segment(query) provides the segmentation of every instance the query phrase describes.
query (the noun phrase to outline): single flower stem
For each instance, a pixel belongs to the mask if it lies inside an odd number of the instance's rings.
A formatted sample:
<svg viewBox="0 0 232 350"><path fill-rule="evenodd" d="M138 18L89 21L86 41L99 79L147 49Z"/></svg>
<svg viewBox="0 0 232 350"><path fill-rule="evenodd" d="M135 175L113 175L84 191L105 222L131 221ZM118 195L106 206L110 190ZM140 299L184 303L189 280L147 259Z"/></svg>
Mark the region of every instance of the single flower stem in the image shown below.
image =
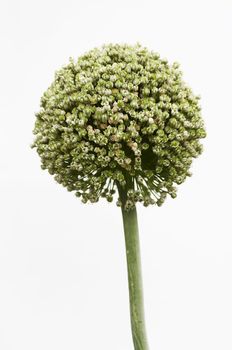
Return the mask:
<svg viewBox="0 0 232 350"><path fill-rule="evenodd" d="M118 186L119 196L122 202L122 208L121 206L123 220L126 251L129 290L130 310L131 327L134 346L134 350L149 350L148 346L145 327L143 296L142 278L141 269L140 252L139 235L138 226L136 206L135 208L126 211L124 205L126 200L125 195L126 190Z"/></svg>

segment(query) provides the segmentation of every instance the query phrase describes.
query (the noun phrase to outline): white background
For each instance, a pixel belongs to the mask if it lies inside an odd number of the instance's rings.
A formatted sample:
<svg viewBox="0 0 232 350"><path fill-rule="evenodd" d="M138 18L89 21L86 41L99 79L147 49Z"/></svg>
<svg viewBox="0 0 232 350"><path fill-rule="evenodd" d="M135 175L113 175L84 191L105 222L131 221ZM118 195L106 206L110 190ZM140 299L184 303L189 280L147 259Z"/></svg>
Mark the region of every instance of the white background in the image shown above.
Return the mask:
<svg viewBox="0 0 232 350"><path fill-rule="evenodd" d="M232 2L224 0L216 1L128 1L117 0L15 1L1 1L0 10L1 59L0 72L0 119L0 231L0 350L72 350L76 349L123 350L133 349L130 330L125 252L120 209L103 201L94 205L84 205L71 193L56 183L50 175L40 169L40 161L35 151L29 148L33 138L34 112L38 111L40 96L52 81L54 71L67 62L70 56L77 57L92 48L109 42L134 44L138 41L172 62L178 60L184 72L184 78L197 94L201 95L202 114L205 120L208 136L204 143L205 153L193 163L193 176L180 186L177 199L167 201L162 208L138 206L143 269L147 330L151 350L232 350L232 286L231 157L232 116L231 107L231 33Z"/></svg>

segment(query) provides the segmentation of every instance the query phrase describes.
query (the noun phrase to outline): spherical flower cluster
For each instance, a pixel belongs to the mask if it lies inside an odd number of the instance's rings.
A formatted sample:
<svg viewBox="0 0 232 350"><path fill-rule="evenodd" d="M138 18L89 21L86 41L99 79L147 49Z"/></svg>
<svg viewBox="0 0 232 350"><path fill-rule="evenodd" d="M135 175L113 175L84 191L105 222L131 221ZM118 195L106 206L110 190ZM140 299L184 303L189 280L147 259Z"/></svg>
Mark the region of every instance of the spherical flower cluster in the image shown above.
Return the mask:
<svg viewBox="0 0 232 350"><path fill-rule="evenodd" d="M32 146L36 148L42 163L41 167L54 176L56 181L75 193L84 202L97 202L101 196L111 202L116 189L122 189L126 197L125 207L130 210L137 202L141 202L146 206L153 204L162 205L168 193L171 197L176 198L176 184L182 184L187 176L191 175L189 171L193 158L197 157L202 151L202 146L198 141L206 135L200 112L199 99L184 82L177 62L170 65L156 53L145 48L138 44L134 46L114 44L110 44L92 50L82 56L75 62L71 58L69 64L56 72L54 81L41 98L41 109L36 115L34 132L36 136ZM117 206L122 204L118 197Z"/></svg>

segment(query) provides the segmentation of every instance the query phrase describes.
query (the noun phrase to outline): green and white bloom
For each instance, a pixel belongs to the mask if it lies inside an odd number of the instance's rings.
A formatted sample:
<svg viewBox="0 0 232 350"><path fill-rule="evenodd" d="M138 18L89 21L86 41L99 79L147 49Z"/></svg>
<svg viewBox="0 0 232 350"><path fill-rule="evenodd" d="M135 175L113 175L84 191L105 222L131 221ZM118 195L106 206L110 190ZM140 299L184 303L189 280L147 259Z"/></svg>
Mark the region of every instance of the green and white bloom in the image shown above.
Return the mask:
<svg viewBox="0 0 232 350"><path fill-rule="evenodd" d="M133 179L133 196L128 196L126 207L131 207L137 202L141 202L146 206L152 204L161 205L168 194L175 198L176 194L175 184L181 184L190 174L189 169L193 159L203 151L199 140L206 135L201 115L198 96L194 96L190 88L184 83L177 63L170 65L155 52L150 51L138 44L134 46L109 44L92 50L80 57L76 62L71 58L69 64L56 72L54 81L41 98L41 109L36 115L34 133L36 137L33 144L41 158L43 168L55 175L55 180L80 197L83 202L97 202L100 197L105 197L108 201L112 201L112 194L117 183L126 188L127 178Z"/></svg>

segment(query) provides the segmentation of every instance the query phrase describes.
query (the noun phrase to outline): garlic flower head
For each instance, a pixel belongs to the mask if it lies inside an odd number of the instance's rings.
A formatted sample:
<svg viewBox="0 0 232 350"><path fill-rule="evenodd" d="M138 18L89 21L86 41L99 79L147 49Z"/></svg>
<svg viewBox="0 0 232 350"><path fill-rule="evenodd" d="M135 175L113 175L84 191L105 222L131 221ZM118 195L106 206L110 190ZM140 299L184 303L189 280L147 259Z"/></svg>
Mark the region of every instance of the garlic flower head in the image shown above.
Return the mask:
<svg viewBox="0 0 232 350"><path fill-rule="evenodd" d="M183 81L181 72L177 63L170 64L156 53L138 44L134 46L114 44L109 44L89 51L76 60L70 59L69 64L57 71L54 80L41 99L41 109L37 114L34 130L35 138L33 144L41 158L41 167L48 170L55 180L80 197L83 203L98 201L101 196L111 202L116 189L120 187L126 195L126 209L133 208L136 202L141 202L146 206L153 204L162 205L168 193L171 197L176 198L176 185L184 182L187 176L192 175L189 171L193 159L203 151L199 140L207 135L206 134L200 112L199 99ZM118 197L117 206L123 205Z"/></svg>

